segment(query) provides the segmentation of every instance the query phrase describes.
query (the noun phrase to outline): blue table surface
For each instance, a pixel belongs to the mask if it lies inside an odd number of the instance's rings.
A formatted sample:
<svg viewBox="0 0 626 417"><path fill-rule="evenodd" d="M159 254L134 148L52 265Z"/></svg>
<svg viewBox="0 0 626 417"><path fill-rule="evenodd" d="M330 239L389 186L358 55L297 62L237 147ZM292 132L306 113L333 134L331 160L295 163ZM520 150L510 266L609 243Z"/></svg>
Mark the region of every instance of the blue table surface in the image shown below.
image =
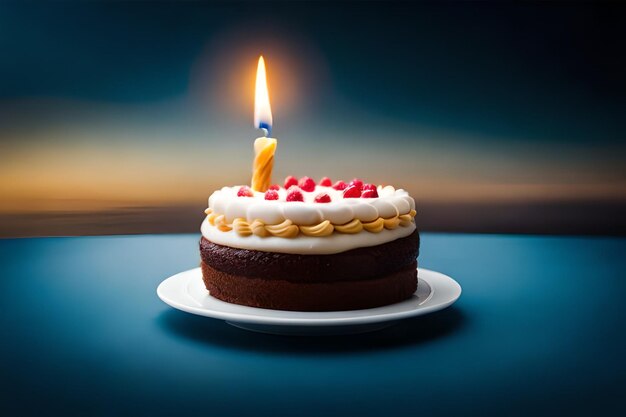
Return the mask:
<svg viewBox="0 0 626 417"><path fill-rule="evenodd" d="M625 415L623 396L626 386L625 293L626 239L604 238L437 234L423 234L420 266L449 274L463 286L463 295L452 308L430 315L407 320L380 332L350 336L311 338L273 336L243 331L216 320L189 315L166 306L156 297L155 288L165 277L198 265L198 235L160 235L0 240L1 279L0 406L1 416L26 415L170 415L255 416L387 415Z"/></svg>

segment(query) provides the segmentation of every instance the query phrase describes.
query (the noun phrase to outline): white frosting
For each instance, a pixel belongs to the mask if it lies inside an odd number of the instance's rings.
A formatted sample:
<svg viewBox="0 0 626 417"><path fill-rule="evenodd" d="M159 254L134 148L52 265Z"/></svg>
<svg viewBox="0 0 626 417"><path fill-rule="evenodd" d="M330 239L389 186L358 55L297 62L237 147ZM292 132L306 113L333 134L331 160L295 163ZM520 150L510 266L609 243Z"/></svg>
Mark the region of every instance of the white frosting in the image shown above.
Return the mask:
<svg viewBox="0 0 626 417"><path fill-rule="evenodd" d="M282 208L284 217L291 220L294 224L301 225L312 225L317 224L323 221L321 211L309 203L301 202L290 202L282 204Z"/></svg>
<svg viewBox="0 0 626 417"><path fill-rule="evenodd" d="M377 233L372 233L365 230L357 234L350 234L334 233L330 236L320 237L305 236L301 234L294 238L266 237L252 236L241 236L233 230L225 232L212 225L205 219L201 226L202 235L209 240L218 244L231 247L246 249L295 254L333 254L361 247L368 247L383 244L409 235L417 228L413 222L408 226L400 227L390 230L384 229Z"/></svg>
<svg viewBox="0 0 626 417"><path fill-rule="evenodd" d="M283 213L278 207L274 209L269 208L268 206L275 205L277 206L282 203L276 201L265 201L252 204L248 207L247 215L246 220L250 223L255 220L258 219L262 221L267 224L279 224L285 220Z"/></svg>
<svg viewBox="0 0 626 417"><path fill-rule="evenodd" d="M302 192L305 202L285 202L287 192L284 188L278 189L279 200L264 200L264 193L253 191L254 197L238 197L237 193L241 186L225 187L213 193L209 199L209 206L215 213L224 215L227 222L231 223L236 218L245 218L249 223L258 218L268 224L276 224L288 219L299 225L313 225L325 220L337 225L344 224L356 218L363 222L370 222L379 217L388 218L409 213L415 206L415 202L404 189L396 189L392 186L378 187L379 198L343 198L343 191L335 190L331 187L317 186L313 192ZM315 203L314 198L321 193L327 193L331 198L331 203Z"/></svg>

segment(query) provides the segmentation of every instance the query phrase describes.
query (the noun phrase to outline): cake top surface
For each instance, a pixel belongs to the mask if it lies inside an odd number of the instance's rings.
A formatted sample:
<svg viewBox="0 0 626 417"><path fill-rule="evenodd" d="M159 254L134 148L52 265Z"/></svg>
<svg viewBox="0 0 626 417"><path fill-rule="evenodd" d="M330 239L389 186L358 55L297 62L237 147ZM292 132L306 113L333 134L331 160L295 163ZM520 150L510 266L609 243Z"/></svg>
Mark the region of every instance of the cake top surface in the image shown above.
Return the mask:
<svg viewBox="0 0 626 417"><path fill-rule="evenodd" d="M299 180L288 176L284 186L272 186L265 192L255 192L247 186L231 186L215 191L209 198L206 218L201 227L203 236L215 243L241 248L296 253L333 253L354 248L379 244L409 235L415 228L415 202L406 191L389 186L366 184L359 180L354 180L349 184L339 181L333 185L325 178L317 184L307 176Z"/></svg>
<svg viewBox="0 0 626 417"><path fill-rule="evenodd" d="M326 220L335 225L345 224L356 218L365 222L373 221L380 217L389 218L409 213L415 209L415 203L405 190L395 188L391 186L375 186L362 183L358 186L346 185L346 187L315 184L291 185L286 181L289 188L274 186L266 192L256 192L245 186L224 187L211 195L209 199L209 209L214 213L225 216L226 221L231 222L238 218L245 219L249 222L256 220L269 224L278 224L288 219L297 225L314 225Z"/></svg>

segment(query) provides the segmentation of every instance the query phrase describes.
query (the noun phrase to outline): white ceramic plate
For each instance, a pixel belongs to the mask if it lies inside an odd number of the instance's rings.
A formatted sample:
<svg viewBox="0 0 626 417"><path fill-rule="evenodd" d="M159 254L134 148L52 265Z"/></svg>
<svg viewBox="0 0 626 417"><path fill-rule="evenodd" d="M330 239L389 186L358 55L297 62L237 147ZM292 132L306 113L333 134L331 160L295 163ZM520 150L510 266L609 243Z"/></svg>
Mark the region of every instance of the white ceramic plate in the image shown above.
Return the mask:
<svg viewBox="0 0 626 417"><path fill-rule="evenodd" d="M224 320L231 325L248 330L276 334L303 335L320 335L358 333L377 330L392 325L398 320L421 315L444 309L456 301L461 293L461 287L455 280L439 272L418 268L418 289L411 298L402 302L375 308L359 310L324 312L306 312L274 310L250 307L224 302L210 296L203 283L200 267L179 273L163 281L157 288L158 297L172 307L193 314Z"/></svg>

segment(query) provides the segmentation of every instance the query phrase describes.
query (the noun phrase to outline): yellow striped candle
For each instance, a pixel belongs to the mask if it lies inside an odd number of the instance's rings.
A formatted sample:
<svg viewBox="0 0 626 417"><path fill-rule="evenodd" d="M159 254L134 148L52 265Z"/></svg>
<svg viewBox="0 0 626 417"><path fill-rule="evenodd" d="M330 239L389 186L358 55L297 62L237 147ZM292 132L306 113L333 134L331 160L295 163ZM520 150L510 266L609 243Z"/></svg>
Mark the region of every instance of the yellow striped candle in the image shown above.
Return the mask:
<svg viewBox="0 0 626 417"><path fill-rule="evenodd" d="M272 138L263 137L257 138L254 143L255 157L253 165L253 171L251 187L254 191L265 192L271 184L271 178L275 151L277 144L277 140ZM272 122L272 115L269 97L266 77L265 64L262 56L258 60L255 94L255 103L254 122L256 127L264 130L266 136L271 132Z"/></svg>
<svg viewBox="0 0 626 417"><path fill-rule="evenodd" d="M271 184L271 180L275 150L277 145L277 140L273 138L261 137L255 140L254 144L255 156L253 166L253 172L251 184L251 188L255 191L264 192L268 189Z"/></svg>

